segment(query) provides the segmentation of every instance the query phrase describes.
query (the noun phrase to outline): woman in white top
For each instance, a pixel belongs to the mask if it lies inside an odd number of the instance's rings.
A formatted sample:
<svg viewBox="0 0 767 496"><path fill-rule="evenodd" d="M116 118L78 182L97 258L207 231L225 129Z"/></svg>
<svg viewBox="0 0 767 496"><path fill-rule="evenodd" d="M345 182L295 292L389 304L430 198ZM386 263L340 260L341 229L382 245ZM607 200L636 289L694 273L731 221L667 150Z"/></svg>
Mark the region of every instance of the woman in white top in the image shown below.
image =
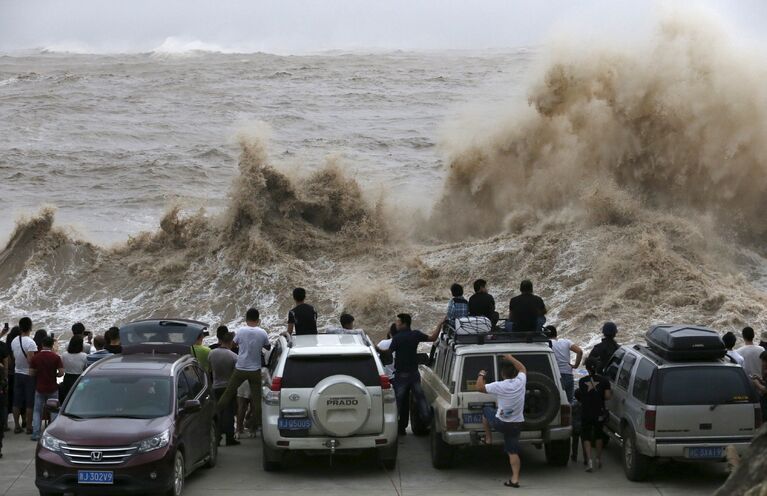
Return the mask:
<svg viewBox="0 0 767 496"><path fill-rule="evenodd" d="M65 375L59 391L60 400L64 401L72 386L85 369L87 365L87 355L84 351L84 344L83 337L79 335L74 335L70 341L67 350L62 356L62 360L64 367Z"/></svg>

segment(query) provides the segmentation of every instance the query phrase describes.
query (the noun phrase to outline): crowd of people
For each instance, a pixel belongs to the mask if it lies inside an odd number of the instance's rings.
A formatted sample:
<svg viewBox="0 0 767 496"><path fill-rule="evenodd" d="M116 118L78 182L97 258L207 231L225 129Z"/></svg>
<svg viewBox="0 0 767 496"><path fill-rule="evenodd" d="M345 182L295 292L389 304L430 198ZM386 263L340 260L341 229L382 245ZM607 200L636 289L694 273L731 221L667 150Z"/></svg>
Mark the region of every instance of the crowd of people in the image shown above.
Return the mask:
<svg viewBox="0 0 767 496"><path fill-rule="evenodd" d="M386 336L376 347L392 380L399 413L399 435L407 435L411 399L425 424L430 422L431 411L422 389L418 365L419 343L435 341L446 326L463 317L486 317L499 332L543 332L548 336L559 370L561 383L573 412L572 460L577 461L581 446L587 471L600 468L605 435L602 427L606 417L606 401L611 397L610 384L603 374L609 359L619 346L615 339L618 332L617 325L609 321L602 326L603 337L583 362L584 349L559 334L555 326L546 324L547 309L543 299L535 295L530 280L521 281L519 294L511 298L503 327L496 327L501 319L486 280L479 279L473 282L474 294L466 300L461 284L452 284L445 315L429 335L413 328L411 314L399 313ZM122 352L119 327L112 327L102 335L94 336L79 322L71 326L72 336L61 356L54 334L41 329L32 334L33 325L30 317L23 317L13 329L6 324L0 335L0 458L4 431L8 431L8 409L12 410L15 434L26 432L36 441L48 414L43 407L49 399L64 399L78 378L87 367L105 357ZM233 333L224 325L217 328L215 345L205 346L202 332L190 349L204 371L209 373L219 412L220 433L226 445L237 445L246 428L255 436L261 423L261 372L264 351L270 349L269 335L261 326L259 310L252 308L246 312L244 324ZM486 443L491 443L493 430L504 436L504 446L513 472L506 485L518 486L520 473L519 442L520 428L523 422L526 370L523 364L511 355L506 355L501 366L501 380L490 383L485 382L486 371L480 371L476 388L497 398L497 408L487 407L483 413ZM736 336L730 331L723 336L728 359L744 367L763 403L762 413L767 414L767 354L764 341L756 345L754 329L747 327L742 330L743 346L735 350ZM305 335L318 333L317 312L306 300L306 290L297 287L292 294L295 305L288 313L286 334ZM331 332L354 331L354 316L344 312L339 319L340 326ZM586 374L575 384L574 373L584 362Z"/></svg>

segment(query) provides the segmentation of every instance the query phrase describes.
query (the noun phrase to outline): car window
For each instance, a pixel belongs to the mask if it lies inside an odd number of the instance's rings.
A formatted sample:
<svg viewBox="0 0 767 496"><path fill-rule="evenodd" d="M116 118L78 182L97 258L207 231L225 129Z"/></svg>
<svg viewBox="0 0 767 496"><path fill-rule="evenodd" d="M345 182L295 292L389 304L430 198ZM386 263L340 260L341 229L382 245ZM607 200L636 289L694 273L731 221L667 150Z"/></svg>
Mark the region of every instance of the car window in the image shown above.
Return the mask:
<svg viewBox="0 0 767 496"><path fill-rule="evenodd" d="M542 374L553 380L554 376L551 363L550 356L548 353L520 353L513 356L524 365L528 372L534 372ZM503 355L498 355L498 365L499 369L497 377L501 377L500 370Z"/></svg>
<svg viewBox="0 0 767 496"><path fill-rule="evenodd" d="M177 397L177 402L180 407L186 400L191 399L190 393L190 389L186 378L183 372L178 375L177 381L177 389L176 393Z"/></svg>
<svg viewBox="0 0 767 496"><path fill-rule="evenodd" d="M203 388L203 384L200 379L196 372L192 366L189 366L184 369L183 374L185 377L188 384L189 389L189 393L190 399L194 399L199 395Z"/></svg>
<svg viewBox="0 0 767 496"><path fill-rule="evenodd" d="M270 354L269 357L268 365L267 365L269 372L273 375L279 363L280 358L282 353L282 344L278 341L275 345Z"/></svg>
<svg viewBox="0 0 767 496"><path fill-rule="evenodd" d="M346 375L357 378L367 387L381 386L379 373L373 355L350 355L343 356L323 355L321 356L289 356L284 368L282 379L282 388L312 388L325 378L335 375Z"/></svg>
<svg viewBox="0 0 767 496"><path fill-rule="evenodd" d="M445 384L449 386L452 379L452 367L455 360L455 354L448 349L444 350L444 361L443 366L440 377Z"/></svg>
<svg viewBox="0 0 767 496"><path fill-rule="evenodd" d="M648 359L641 359L637 368L634 381L632 394L637 399L643 403L647 403L652 378L655 367Z"/></svg>
<svg viewBox="0 0 767 496"><path fill-rule="evenodd" d="M658 405L712 405L734 403L747 403L756 401L751 387L741 367L702 366L693 366L691 367L677 367L660 370L658 381Z"/></svg>
<svg viewBox="0 0 767 496"><path fill-rule="evenodd" d="M494 355L474 355L464 357L461 384L460 390L464 392L476 391L476 382L478 375L481 370L487 370L486 383L494 382L495 372L494 359Z"/></svg>
<svg viewBox="0 0 767 496"><path fill-rule="evenodd" d="M442 373L444 365L445 359L444 351L441 347L437 346L435 349L435 356L432 363L432 368L434 372L437 376L442 377Z"/></svg>
<svg viewBox="0 0 767 496"><path fill-rule="evenodd" d="M619 348L612 356L604 370L606 375L610 381L615 382L618 372L621 360L626 353L625 349Z"/></svg>
<svg viewBox="0 0 767 496"><path fill-rule="evenodd" d="M632 354L628 354L624 359L623 363L619 372L617 383L618 386L624 389L628 389L629 384L631 375L631 371L636 361L636 357Z"/></svg>

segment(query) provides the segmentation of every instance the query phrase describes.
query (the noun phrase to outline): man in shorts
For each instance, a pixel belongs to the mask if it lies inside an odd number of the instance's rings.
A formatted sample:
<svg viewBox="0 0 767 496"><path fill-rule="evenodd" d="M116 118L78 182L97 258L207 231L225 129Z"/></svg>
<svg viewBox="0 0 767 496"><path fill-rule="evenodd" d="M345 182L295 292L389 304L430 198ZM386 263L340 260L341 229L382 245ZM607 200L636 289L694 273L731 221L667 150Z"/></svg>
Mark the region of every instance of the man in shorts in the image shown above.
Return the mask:
<svg viewBox="0 0 767 496"><path fill-rule="evenodd" d="M13 407L13 414L15 426L14 432L18 434L24 431L20 420L21 412L24 411L26 430L27 434L32 435L32 418L34 406L36 380L30 374L29 362L38 350L37 344L30 336L32 328L32 320L28 317L24 317L19 320L20 335L11 342L11 347L15 363L15 377Z"/></svg>
<svg viewBox="0 0 767 496"><path fill-rule="evenodd" d="M503 379L486 385L485 378L487 373L484 369L479 372L476 385L478 391L495 396L498 407L485 406L483 410L483 423L485 430L485 444L492 444L492 430L504 435L504 449L508 456L512 472L512 478L505 482L504 486L518 488L521 468L519 437L521 426L524 421L524 406L526 390L526 369L524 365L510 354L504 356L501 368L501 374Z"/></svg>
<svg viewBox="0 0 767 496"><path fill-rule="evenodd" d="M586 460L586 472L592 472L595 466L592 456L592 446L596 447L596 468L602 468L601 457L605 436L603 428L607 413L605 402L611 398L611 387L607 378L596 374L599 361L596 357L590 356L585 363L589 375L580 379L578 388L575 392L575 396L581 404L582 408L581 417L581 436L584 448L584 456Z"/></svg>

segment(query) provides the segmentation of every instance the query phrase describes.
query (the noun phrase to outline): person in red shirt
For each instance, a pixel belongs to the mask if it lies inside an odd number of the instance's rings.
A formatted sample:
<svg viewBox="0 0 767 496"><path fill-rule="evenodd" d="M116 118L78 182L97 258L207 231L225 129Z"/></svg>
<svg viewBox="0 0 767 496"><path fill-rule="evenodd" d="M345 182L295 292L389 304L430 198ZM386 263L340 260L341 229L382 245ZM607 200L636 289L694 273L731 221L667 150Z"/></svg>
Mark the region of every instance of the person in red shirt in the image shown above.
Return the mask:
<svg viewBox="0 0 767 496"><path fill-rule="evenodd" d="M30 361L30 375L35 378L35 397L32 424L33 431L32 436L32 440L39 440L41 432L42 417L43 409L48 399L58 399L58 388L57 377L62 377L64 374L64 367L61 357L52 350L54 345L54 339L50 336L46 336L42 342L42 351L34 355ZM51 420L55 419L55 414L51 411Z"/></svg>

